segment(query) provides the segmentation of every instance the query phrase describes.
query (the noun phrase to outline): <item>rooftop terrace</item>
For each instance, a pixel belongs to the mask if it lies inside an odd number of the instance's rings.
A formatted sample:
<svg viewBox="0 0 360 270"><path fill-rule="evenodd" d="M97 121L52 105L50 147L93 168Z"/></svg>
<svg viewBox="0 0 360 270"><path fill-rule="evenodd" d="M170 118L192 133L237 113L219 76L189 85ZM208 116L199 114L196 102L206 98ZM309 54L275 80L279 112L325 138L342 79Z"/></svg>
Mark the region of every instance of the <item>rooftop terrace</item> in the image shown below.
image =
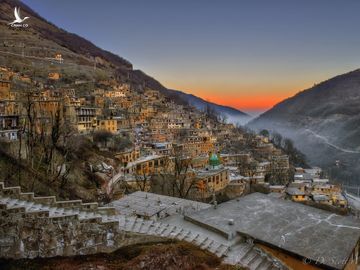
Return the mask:
<svg viewBox="0 0 360 270"><path fill-rule="evenodd" d="M360 221L347 216L341 216L318 209L289 201L281 200L259 193L253 193L253 194L221 204L216 208L213 207L186 215L186 219L228 236L230 238L238 234L250 237L269 246L278 248L291 254L316 261L323 261L324 266L336 269L342 269L359 240L360 234Z"/></svg>
<svg viewBox="0 0 360 270"><path fill-rule="evenodd" d="M119 214L123 214L129 216L136 215L145 217L150 218L155 216L156 218L182 212L189 213L210 207L210 205L208 204L174 197L155 194L153 193L137 191L122 198L118 200L112 202L108 205L114 207Z"/></svg>

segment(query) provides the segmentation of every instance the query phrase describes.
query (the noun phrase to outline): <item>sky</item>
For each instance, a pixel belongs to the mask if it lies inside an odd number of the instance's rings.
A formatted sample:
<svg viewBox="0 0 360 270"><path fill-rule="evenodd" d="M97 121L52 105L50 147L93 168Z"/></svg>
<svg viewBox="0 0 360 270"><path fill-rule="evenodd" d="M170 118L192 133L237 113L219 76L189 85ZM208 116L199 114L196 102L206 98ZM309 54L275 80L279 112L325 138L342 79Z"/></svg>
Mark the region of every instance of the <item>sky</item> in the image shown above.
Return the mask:
<svg viewBox="0 0 360 270"><path fill-rule="evenodd" d="M304 0L300 1L286 0L150 0L45 0L23 0L32 8L42 16L64 29L84 37L102 48L117 54L130 61L136 69L140 69L154 77L167 87L194 94L209 101L231 106L250 113L267 110L280 101L333 76L359 68L360 54L360 0Z"/></svg>

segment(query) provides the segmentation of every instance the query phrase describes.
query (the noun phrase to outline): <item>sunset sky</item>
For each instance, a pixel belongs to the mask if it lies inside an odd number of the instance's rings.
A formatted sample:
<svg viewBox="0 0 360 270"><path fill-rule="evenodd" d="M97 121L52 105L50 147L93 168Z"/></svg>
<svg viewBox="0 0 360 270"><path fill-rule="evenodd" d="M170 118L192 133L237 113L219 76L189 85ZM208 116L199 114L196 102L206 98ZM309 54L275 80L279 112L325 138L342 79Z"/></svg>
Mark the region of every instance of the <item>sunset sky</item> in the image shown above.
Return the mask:
<svg viewBox="0 0 360 270"><path fill-rule="evenodd" d="M161 0L104 0L100 1L90 0L25 0L24 2L48 20L65 29L83 36L101 47L120 55L133 63L135 69L140 69L157 79L167 87L194 94L210 101L235 107L248 112L266 110L281 100L330 77L358 68L360 60L360 1L310 0L295 1L291 0L254 0L250 1L232 0L183 0L179 1Z"/></svg>

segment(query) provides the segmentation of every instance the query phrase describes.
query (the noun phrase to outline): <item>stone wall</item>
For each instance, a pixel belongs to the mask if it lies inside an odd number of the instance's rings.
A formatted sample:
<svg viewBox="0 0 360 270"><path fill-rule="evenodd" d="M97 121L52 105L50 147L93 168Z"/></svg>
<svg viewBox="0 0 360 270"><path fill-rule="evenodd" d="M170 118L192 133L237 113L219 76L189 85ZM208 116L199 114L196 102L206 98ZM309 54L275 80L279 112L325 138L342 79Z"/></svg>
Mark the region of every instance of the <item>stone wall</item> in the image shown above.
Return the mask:
<svg viewBox="0 0 360 270"><path fill-rule="evenodd" d="M0 257L5 258L29 258L94 254L101 252L111 252L121 247L141 243L165 241L166 239L158 236L139 234L122 230L119 226L119 221L113 219L104 221L102 217L94 214L93 217L78 215L80 214L64 214L60 215L52 214L46 209L46 205L40 210L29 210L24 206L10 206L5 202L18 201L14 198L27 197L32 198L31 193L21 193L19 188L5 189L1 184L0 219ZM37 202L53 204L52 197L41 197L36 198ZM80 207L77 201L72 202L58 202L58 205L73 207ZM95 204L84 204L80 206L93 210ZM104 208L104 209L99 208L99 212L111 212L111 209Z"/></svg>

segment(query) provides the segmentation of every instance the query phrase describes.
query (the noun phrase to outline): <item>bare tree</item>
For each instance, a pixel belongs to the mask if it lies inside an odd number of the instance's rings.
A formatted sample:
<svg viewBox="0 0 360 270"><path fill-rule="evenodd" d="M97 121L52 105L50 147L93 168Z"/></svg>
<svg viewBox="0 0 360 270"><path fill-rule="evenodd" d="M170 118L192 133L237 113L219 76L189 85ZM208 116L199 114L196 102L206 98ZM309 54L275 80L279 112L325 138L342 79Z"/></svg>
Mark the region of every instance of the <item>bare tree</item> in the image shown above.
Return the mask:
<svg viewBox="0 0 360 270"><path fill-rule="evenodd" d="M191 170L192 159L187 157L183 155L183 151L179 148L175 146L174 152L174 156L166 158L163 163L162 167L157 176L158 181L154 181L156 185L161 187L163 193L167 195L176 196L182 198L188 198L190 195L192 190L196 188L196 178L192 175Z"/></svg>
<svg viewBox="0 0 360 270"><path fill-rule="evenodd" d="M251 162L239 162L238 165L238 169L240 174L244 176L247 176L251 178L255 176L257 172L258 164L258 162L254 160L249 161Z"/></svg>
<svg viewBox="0 0 360 270"><path fill-rule="evenodd" d="M179 196L181 198L187 198L191 189L195 187L196 182L195 178L191 177L189 177L188 172L191 167L191 159L184 159L180 156L175 156L174 163L174 176L172 179L172 185Z"/></svg>
<svg viewBox="0 0 360 270"><path fill-rule="evenodd" d="M147 174L144 172L141 174L136 174L134 175L136 183L136 188L141 191L147 191L148 189L151 185L151 183L153 175L151 174Z"/></svg>
<svg viewBox="0 0 360 270"><path fill-rule="evenodd" d="M283 138L281 134L274 132L272 135L272 139L271 139L275 146L278 147L282 147L282 144Z"/></svg>
<svg viewBox="0 0 360 270"><path fill-rule="evenodd" d="M218 114L215 109L208 104L207 104L204 110L205 115L208 119L216 121L218 121Z"/></svg>
<svg viewBox="0 0 360 270"><path fill-rule="evenodd" d="M35 123L37 116L37 112L35 107L35 103L33 99L33 91L29 89L28 88L25 92L25 96L23 102L23 107L25 111L25 121L24 125L26 130L26 136L25 140L26 146L26 157L32 169L34 168L34 150L36 142L36 132L35 127L36 127Z"/></svg>
<svg viewBox="0 0 360 270"><path fill-rule="evenodd" d="M265 180L271 184L278 184L283 185L287 184L290 180L290 172L289 168L284 167L279 164L279 163L273 160L272 160L270 164L270 169L269 173L266 174L265 179Z"/></svg>
<svg viewBox="0 0 360 270"><path fill-rule="evenodd" d="M257 174L258 170L258 163L256 160L252 160L249 162L243 162L238 164L238 168L239 172L241 175L249 177L250 181L249 182L249 186L250 190L251 190L253 179L256 174Z"/></svg>
<svg viewBox="0 0 360 270"><path fill-rule="evenodd" d="M108 143L113 136L111 132L105 130L102 130L94 132L93 137L94 142L99 143L100 143L105 147L107 147Z"/></svg>

